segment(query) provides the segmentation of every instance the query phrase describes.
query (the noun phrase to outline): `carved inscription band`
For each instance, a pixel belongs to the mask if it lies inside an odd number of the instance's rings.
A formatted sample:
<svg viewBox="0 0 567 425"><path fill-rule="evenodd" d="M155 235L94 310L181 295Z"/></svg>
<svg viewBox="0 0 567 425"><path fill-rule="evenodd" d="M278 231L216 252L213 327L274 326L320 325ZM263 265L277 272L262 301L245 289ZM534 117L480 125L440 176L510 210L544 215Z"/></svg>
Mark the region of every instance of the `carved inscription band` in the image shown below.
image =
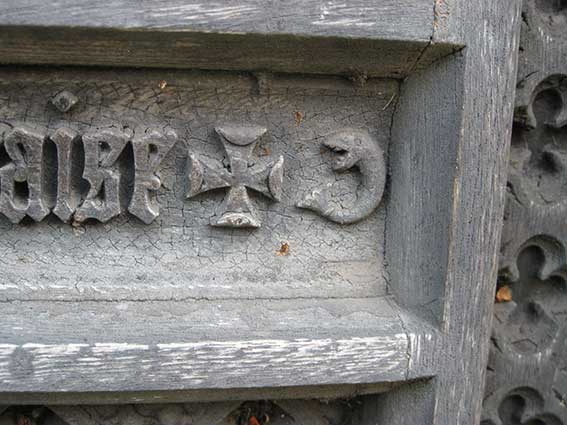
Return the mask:
<svg viewBox="0 0 567 425"><path fill-rule="evenodd" d="M4 132L0 126L0 142L6 157L0 169L0 212L14 223L19 223L26 215L39 222L52 212L63 221L81 223L90 219L106 222L122 213L124 204L129 212L148 225L159 215L159 206L155 198L161 184L159 169L162 162L179 139L172 129L147 128L142 131L113 127L95 129L82 135L64 126L49 135L28 127L5 125ZM215 189L226 189L226 194L218 214L211 219L211 225L226 227L260 227L261 223L249 195L250 189L276 202L281 200L284 173L284 156L261 161L254 157L254 148L267 129L256 125L223 124L215 128L229 161L224 166L220 161L212 164L190 152L187 176L187 199ZM358 204L348 207L333 199L331 184L304 196L297 203L297 207L311 210L332 221L342 224L354 223L369 216L381 202L385 180L385 167L383 153L378 143L364 130L344 129L327 137L322 144L336 155L332 169L338 173L357 168L361 179L357 194ZM56 201L53 207L45 201L45 188L53 183L46 180L45 144L48 139L56 146L57 156ZM133 185L126 201L121 191L122 171L118 163L127 145L131 146L133 154ZM83 194L76 158L81 153L82 178L88 185L88 193Z"/></svg>
<svg viewBox="0 0 567 425"><path fill-rule="evenodd" d="M133 149L135 180L133 192L127 210L145 223L150 223L159 215L159 208L151 195L162 185L156 172L162 160L176 142L178 136L172 131L148 129L140 134L123 129L111 128L100 129L81 135L63 126L48 137L57 147L57 190L56 203L52 212L64 222L75 221L80 223L92 218L104 223L121 213L120 185L121 173L115 164L127 144L131 143ZM4 132L3 145L10 162L0 168L0 210L12 223L19 223L26 215L37 221L42 221L51 211L44 198L45 174L44 150L46 135L26 127L16 127ZM79 184L74 180L72 156L81 140L84 153L84 170L82 176L90 186L85 199L81 199Z"/></svg>

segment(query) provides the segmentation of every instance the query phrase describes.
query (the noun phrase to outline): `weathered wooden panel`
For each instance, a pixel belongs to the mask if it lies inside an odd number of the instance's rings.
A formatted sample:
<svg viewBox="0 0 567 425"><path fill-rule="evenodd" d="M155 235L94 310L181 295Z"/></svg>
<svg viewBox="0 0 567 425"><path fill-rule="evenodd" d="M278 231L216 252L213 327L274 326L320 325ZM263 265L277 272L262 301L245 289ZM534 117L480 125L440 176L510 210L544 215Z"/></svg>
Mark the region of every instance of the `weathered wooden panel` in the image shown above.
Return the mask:
<svg viewBox="0 0 567 425"><path fill-rule="evenodd" d="M410 366L407 355L414 338L422 338L432 345L436 332L421 326L405 327L398 319L396 308L383 300L370 298L365 300L347 299L336 301L253 301L236 303L232 301L208 303L170 302L13 302L4 304L0 337L7 342L0 345L0 379L3 384L0 391L4 397L23 392L79 392L87 388L91 391L139 391L245 388L263 388L267 395L270 388L314 385L365 384L406 380ZM416 368L412 373L423 378L432 373ZM421 350L429 350L425 343Z"/></svg>
<svg viewBox="0 0 567 425"><path fill-rule="evenodd" d="M427 423L442 424L478 424L480 420L483 376L477 372L484 368L488 352L486 345L490 332L491 296L497 269L497 251L504 205L504 192L516 67L516 54L509 50L519 42L520 5L515 1L438 1L436 32L432 40L461 39L468 45L463 51L411 76L403 84L394 123L394 130L390 153L392 196L388 204L385 253L393 291L402 307L410 308L439 327L447 336L437 355L445 361L429 388L408 386L380 397L374 412L376 421L391 424Z"/></svg>
<svg viewBox="0 0 567 425"><path fill-rule="evenodd" d="M563 2L545 2L526 0L523 6L515 118L510 154L507 199L501 247L499 282L497 288L491 349L487 374L483 425L503 425L517 423L537 423L549 425L562 425L567 423L567 283L567 227L566 223L567 207L565 196L567 145L567 5Z"/></svg>
<svg viewBox="0 0 567 425"><path fill-rule="evenodd" d="M89 65L213 69L263 72L268 71L344 75L357 80L375 76L403 78L418 66L423 66L462 47L459 43L430 43L434 28L434 0L384 0L377 2L362 0L348 2L311 0L264 1L260 0L200 2L163 1L138 3L114 1L104 6L85 0L68 0L50 4L35 0L1 2L0 7L0 63L21 64Z"/></svg>
<svg viewBox="0 0 567 425"><path fill-rule="evenodd" d="M325 136L345 127L368 129L381 147L387 147L397 83L393 81L371 81L363 89L337 79L269 79L261 90L255 78L218 74L107 72L20 72L6 69L0 77L0 115L6 140L14 134L13 128L31 127L44 146L38 162L37 185L29 175L26 181L30 205L24 210L14 210L8 185L15 161L9 156L7 140L0 152L5 177L0 210L19 222L26 213L39 222L26 218L21 225L0 217L3 274L0 278L0 297L5 300L157 300L224 299L228 298L353 297L376 296L385 294L382 253L384 228L383 207L355 225L342 226L295 205L316 188L323 187L345 207L343 215L357 212L368 193L357 190L359 176L355 169L339 174L332 170L333 152L321 145ZM190 180L201 160L224 173L230 159L240 152L226 154L215 127L220 121L259 125L266 129L249 160L268 165L281 158L283 182L280 202L250 190L246 207L260 229L214 227L227 211L237 207L225 204L233 192L226 188L193 194ZM151 195L143 186L150 176L140 172L135 139L154 127L164 134L166 126L178 139L150 174L158 182ZM69 171L75 195L75 210L58 211L62 193L55 190L58 172L74 161L78 169ZM78 139L70 161L56 165L61 128L76 132ZM100 169L91 147L108 135L124 137ZM65 89L75 94L80 101L67 112L61 112L49 101ZM148 209L131 209L135 200L154 195L152 215L144 222ZM384 174L384 164L369 156L363 160ZM41 216L37 215L32 199L41 198ZM104 194L88 189L103 183ZM256 191L261 189L258 182L248 182ZM252 176L262 171L253 167Z"/></svg>
<svg viewBox="0 0 567 425"><path fill-rule="evenodd" d="M122 1L110 1L103 7L88 0L67 0L49 4L36 0L6 0L0 6L0 25L17 26L69 27L159 30L174 30L228 33L264 33L269 34L286 33L299 35L377 38L393 38L403 40L427 40L432 32L433 4L432 0L384 0L377 2L369 2L365 0L338 1L304 0L281 0L277 1L247 0L235 2L226 0L206 1L191 0L187 1L175 0L148 1L137 3Z"/></svg>
<svg viewBox="0 0 567 425"><path fill-rule="evenodd" d="M35 69L4 68L0 73L0 172L1 250L5 273L1 277L0 369L2 405L25 404L52 405L45 413L14 406L5 410L0 422L78 423L169 423L200 422L263 425L269 422L316 424L478 424L489 329L490 288L494 281L511 113L519 7L514 1L454 1L305 2L291 12L285 8L299 2L162 2L158 11L146 3L135 7L116 1L105 10L79 1L57 3L64 9L46 10L40 2L7 3L0 41L0 62L18 64L97 65L206 69L218 71ZM195 405L103 407L108 403L197 402L270 399L270 403ZM314 398L348 397L334 414ZM90 25L80 6L97 19ZM211 416L203 420L199 412L210 408Z"/></svg>
<svg viewBox="0 0 567 425"><path fill-rule="evenodd" d="M431 376L434 365L418 361L435 347L435 331L404 314L387 294L383 261L385 155L399 83L391 80L368 80L363 87L337 78L270 77L262 79L217 73L64 70L55 72L6 69L0 77L3 145L0 151L2 251L4 269L0 282L6 320L1 324L3 396L32 402L43 392L124 392L175 391L310 386L331 386L369 384L376 392L387 383ZM407 352L416 353L411 363Z"/></svg>

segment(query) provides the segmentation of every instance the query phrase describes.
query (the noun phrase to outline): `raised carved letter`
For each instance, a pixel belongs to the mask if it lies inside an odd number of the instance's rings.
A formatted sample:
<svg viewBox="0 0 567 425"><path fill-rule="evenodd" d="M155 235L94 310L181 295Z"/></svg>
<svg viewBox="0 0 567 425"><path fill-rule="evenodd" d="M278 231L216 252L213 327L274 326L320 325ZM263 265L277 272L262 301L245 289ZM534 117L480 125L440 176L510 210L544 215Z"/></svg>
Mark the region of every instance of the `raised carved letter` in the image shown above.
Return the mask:
<svg viewBox="0 0 567 425"><path fill-rule="evenodd" d="M57 175L57 192L56 205L53 211L55 215L65 222L69 222L80 202L80 194L77 186L72 184L72 179L73 175L72 170L73 163L71 157L74 146L80 138L77 132L68 128L62 127L55 131L50 138L55 144L57 148L57 162L58 166Z"/></svg>
<svg viewBox="0 0 567 425"><path fill-rule="evenodd" d="M28 128L18 127L5 134L4 141L4 146L8 156L13 161L0 168L0 212L6 216L12 223L18 223L27 215L36 221L40 221L50 213L42 198L42 168L44 136Z"/></svg>
<svg viewBox="0 0 567 425"><path fill-rule="evenodd" d="M104 223L121 213L120 196L120 173L116 165L117 160L129 140L129 135L120 130L109 128L85 134L83 140L85 155L85 166L83 177L91 185L85 200L75 213L75 220L80 223L92 217Z"/></svg>
<svg viewBox="0 0 567 425"><path fill-rule="evenodd" d="M330 135L322 144L330 149L337 155L332 165L333 171L344 172L355 167L360 170L361 180L357 193L357 204L345 209L339 202L334 201L332 193L327 190L314 190L297 203L297 207L311 210L324 217L339 224L348 224L357 222L369 216L378 206L381 201L384 189L386 172L382 149L367 131L347 128Z"/></svg>
<svg viewBox="0 0 567 425"><path fill-rule="evenodd" d="M228 169L221 169L208 166L191 154L190 190L187 197L189 198L206 191L221 188L230 188L220 209L219 217L211 220L211 225L229 227L260 227L261 223L256 216L255 210L249 197L247 188L252 189L276 201L280 200L283 175L283 156L262 165L257 163L251 166L251 155L258 140L267 130L263 127L248 125L227 124L215 128L226 151L230 164Z"/></svg>
<svg viewBox="0 0 567 425"><path fill-rule="evenodd" d="M165 133L156 129L149 129L140 135L136 134L132 141L135 165L135 172L134 191L128 209L131 213L147 224L151 223L159 214L159 206L155 200L152 192L157 191L161 185L161 180L157 174L157 170L163 160L176 142L177 136L175 132L171 131Z"/></svg>

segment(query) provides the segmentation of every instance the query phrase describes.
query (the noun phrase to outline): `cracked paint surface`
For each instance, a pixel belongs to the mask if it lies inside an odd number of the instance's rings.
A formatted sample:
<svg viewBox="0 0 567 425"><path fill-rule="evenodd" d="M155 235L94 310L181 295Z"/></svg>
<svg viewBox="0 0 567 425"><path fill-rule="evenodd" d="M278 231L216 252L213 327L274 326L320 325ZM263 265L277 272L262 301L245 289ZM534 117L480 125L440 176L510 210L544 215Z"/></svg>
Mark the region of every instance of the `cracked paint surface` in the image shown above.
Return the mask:
<svg viewBox="0 0 567 425"><path fill-rule="evenodd" d="M159 173L163 185L157 196L161 214L150 226L125 213L105 224L89 222L76 227L64 224L51 215L39 224L24 220L24 224L14 225L0 216L0 265L3 271L0 281L0 300L156 300L244 298L329 298L382 296L385 292L383 261L384 203L365 221L349 226L340 226L293 206L302 194L330 182L338 202L350 205L355 202L359 176L355 173L335 174L330 166L330 153L321 150L321 138L345 126L367 129L386 152L392 111L387 104L399 87L395 81L370 80L362 89L339 79L272 77L268 94L258 94L257 80L247 75L185 72L83 71L4 71L0 74L0 122L32 124L50 134L64 125L82 133L94 127L114 124L132 128L140 126L174 128L180 139L162 163ZM257 145L257 156L282 155L286 163L281 203L275 203L256 195L251 196L263 224L261 229L230 229L209 227L210 218L224 197L223 191L206 193L185 201L188 156L193 152L204 158L221 159L224 154L214 132L214 124L226 120L263 125L269 130ZM63 89L72 92L82 100L69 112L61 113L48 100ZM120 168L127 183L131 180L131 155L125 152ZM283 242L289 245L289 255L276 255ZM304 117L298 125L295 116L300 111ZM0 167L6 160L0 151ZM167 80L167 86L160 88L161 80Z"/></svg>

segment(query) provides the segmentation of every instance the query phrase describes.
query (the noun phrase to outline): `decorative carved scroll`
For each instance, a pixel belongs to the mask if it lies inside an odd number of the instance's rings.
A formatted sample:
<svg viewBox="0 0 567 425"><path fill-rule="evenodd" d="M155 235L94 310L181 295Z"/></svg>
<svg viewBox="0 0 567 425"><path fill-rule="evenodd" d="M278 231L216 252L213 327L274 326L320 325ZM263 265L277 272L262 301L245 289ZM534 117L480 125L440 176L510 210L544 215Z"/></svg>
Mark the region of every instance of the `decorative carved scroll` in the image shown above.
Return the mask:
<svg viewBox="0 0 567 425"><path fill-rule="evenodd" d="M211 217L211 225L225 227L250 227L257 228L261 225L248 193L249 188L277 202L280 202L283 179L283 155L275 159L270 159L268 163L260 164L259 159L252 161L252 154L259 139L267 130L261 126L227 124L214 128L219 136L229 160L229 164L224 168L211 166L200 160L195 155L191 156L190 190L187 197L191 198L201 193L220 188L228 188L228 192L216 216Z"/></svg>
<svg viewBox="0 0 567 425"><path fill-rule="evenodd" d="M354 168L358 168L361 178L360 184L357 190L357 200L356 205L345 207L335 200L330 188L331 184L327 185L327 189L317 189L306 195L296 204L300 208L309 209L330 220L340 224L349 224L357 222L369 216L378 206L381 202L385 184L386 171L382 149L367 131L349 128L345 128L327 137L322 145L331 150L336 156L332 164L332 169L337 172L344 172Z"/></svg>

